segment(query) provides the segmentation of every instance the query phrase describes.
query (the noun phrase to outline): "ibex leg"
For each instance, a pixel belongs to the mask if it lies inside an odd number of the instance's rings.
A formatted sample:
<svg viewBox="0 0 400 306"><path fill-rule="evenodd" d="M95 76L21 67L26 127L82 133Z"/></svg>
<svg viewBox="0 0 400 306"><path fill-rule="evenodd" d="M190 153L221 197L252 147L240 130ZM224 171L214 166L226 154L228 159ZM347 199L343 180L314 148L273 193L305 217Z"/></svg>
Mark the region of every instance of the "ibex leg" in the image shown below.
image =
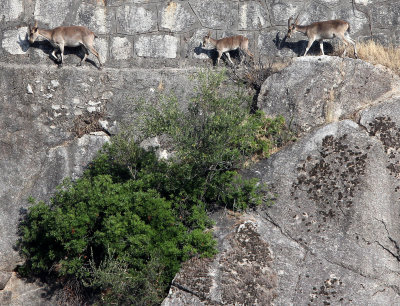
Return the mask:
<svg viewBox="0 0 400 306"><path fill-rule="evenodd" d="M89 46L84 46L86 47L90 50L90 52L94 54L97 58L99 62L99 66L100 68L102 67L102 63L101 62L100 57L97 51L91 46L88 47Z"/></svg>
<svg viewBox="0 0 400 306"><path fill-rule="evenodd" d="M61 56L61 61L59 65L61 66L63 63L64 57L63 52L64 54L64 45L62 44L59 45Z"/></svg>
<svg viewBox="0 0 400 306"><path fill-rule="evenodd" d="M84 57L83 57L78 65L79 66L81 66L86 59L89 53L87 49L84 45L81 45L81 49L84 53Z"/></svg>
<svg viewBox="0 0 400 306"><path fill-rule="evenodd" d="M219 65L220 59L223 53L217 50L218 54L217 63L217 65Z"/></svg>
<svg viewBox="0 0 400 306"><path fill-rule="evenodd" d="M321 52L322 52L322 55L326 55L324 54L323 45L323 40L321 40L323 39L319 40Z"/></svg>
<svg viewBox="0 0 400 306"><path fill-rule="evenodd" d="M303 56L306 56L307 54L307 53L312 45L315 39L310 39L308 42L308 44L305 52Z"/></svg>
<svg viewBox="0 0 400 306"><path fill-rule="evenodd" d="M345 56L347 53L347 48L351 42L347 39L346 39L344 35L339 35L341 36L338 36L342 41L345 45L345 48L343 53L342 56ZM355 57L356 55L356 50L355 52Z"/></svg>
<svg viewBox="0 0 400 306"><path fill-rule="evenodd" d="M347 41L352 44L354 48L354 52L355 58L358 58L356 46L356 42L350 38L350 37L347 33L346 31L344 38Z"/></svg>
<svg viewBox="0 0 400 306"><path fill-rule="evenodd" d="M233 65L234 65L233 61L232 61L228 50L227 52L225 52L226 55L228 59L231 63Z"/></svg>

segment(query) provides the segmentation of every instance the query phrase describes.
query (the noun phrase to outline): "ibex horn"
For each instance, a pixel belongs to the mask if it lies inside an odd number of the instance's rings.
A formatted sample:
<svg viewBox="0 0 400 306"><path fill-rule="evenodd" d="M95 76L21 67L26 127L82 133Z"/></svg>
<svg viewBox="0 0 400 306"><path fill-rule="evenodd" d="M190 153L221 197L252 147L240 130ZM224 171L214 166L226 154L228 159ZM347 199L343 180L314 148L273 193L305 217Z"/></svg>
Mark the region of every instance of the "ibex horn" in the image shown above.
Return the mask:
<svg viewBox="0 0 400 306"><path fill-rule="evenodd" d="M293 19L293 17L290 17L288 20L288 27L292 26L291 25L291 23Z"/></svg>
<svg viewBox="0 0 400 306"><path fill-rule="evenodd" d="M299 13L296 18L294 23L297 25L298 24L298 20L300 13Z"/></svg>

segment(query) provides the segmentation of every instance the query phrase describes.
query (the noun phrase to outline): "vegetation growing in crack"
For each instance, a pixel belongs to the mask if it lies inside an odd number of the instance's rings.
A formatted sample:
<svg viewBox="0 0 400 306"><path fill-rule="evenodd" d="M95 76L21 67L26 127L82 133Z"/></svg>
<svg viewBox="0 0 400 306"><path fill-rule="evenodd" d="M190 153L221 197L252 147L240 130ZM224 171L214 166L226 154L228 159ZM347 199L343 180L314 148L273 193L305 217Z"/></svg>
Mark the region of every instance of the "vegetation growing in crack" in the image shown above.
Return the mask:
<svg viewBox="0 0 400 306"><path fill-rule="evenodd" d="M254 90L253 101L251 108L251 112L256 112L258 108L257 105L259 95L263 84L267 78L276 73L282 70L288 66L290 62L280 61L269 61L266 63L264 63L259 60L258 63L245 63L244 68L239 70L234 69L230 71L229 76L232 81L236 83L243 84L247 87ZM288 138L287 140L288 142L290 137L292 140L294 137L293 133L287 133ZM289 132L289 129L286 131Z"/></svg>
<svg viewBox="0 0 400 306"><path fill-rule="evenodd" d="M188 104L187 110L181 110L176 99L172 97L161 98L157 107L147 110L142 122L134 122L141 130L129 129L114 138L99 154L81 178L74 182L67 180L60 186L49 205L42 202L34 203L20 227L21 235L20 248L27 262L18 269L22 275L52 275L61 283L68 284L68 291L72 286L87 289L72 291L92 296L98 304L157 304L162 300L171 281L183 261L191 257L206 257L215 254L215 242L209 229L212 224L206 212L219 206L241 211L251 205L261 205L264 186L258 185L256 181L242 178L239 171L255 156L266 156L280 143L285 125L283 118L268 119L260 112L250 113L250 98L239 88L233 93L223 93L220 87L225 79L225 74L204 72L198 75L199 85L194 97ZM143 139L164 135L170 144L169 149L174 152L168 160L158 158L155 149L145 150L139 145ZM77 295L76 300L83 300Z"/></svg>

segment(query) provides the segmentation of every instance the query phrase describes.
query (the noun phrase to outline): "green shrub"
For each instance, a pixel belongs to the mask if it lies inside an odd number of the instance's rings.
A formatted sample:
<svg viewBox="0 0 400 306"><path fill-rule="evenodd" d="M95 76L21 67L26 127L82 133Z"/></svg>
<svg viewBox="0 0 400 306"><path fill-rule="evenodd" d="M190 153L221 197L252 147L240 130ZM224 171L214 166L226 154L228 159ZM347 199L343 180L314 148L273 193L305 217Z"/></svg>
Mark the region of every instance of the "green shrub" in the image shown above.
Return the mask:
<svg viewBox="0 0 400 306"><path fill-rule="evenodd" d="M123 258L127 257L118 257L114 251L108 250L108 252L103 260L98 265L92 256L88 266L84 268L88 276L83 282L83 286L90 288L100 290L100 301L105 304L128 305L150 305L161 303L168 283L162 282L164 270L158 256L152 257L143 269L132 271L129 263Z"/></svg>
<svg viewBox="0 0 400 306"><path fill-rule="evenodd" d="M254 180L247 180L240 175L239 170L255 156L267 156L276 146L284 125L283 118L268 119L260 112L250 114L250 100L239 86L234 93L221 93L221 85L225 79L224 73L203 72L198 75L199 85L193 99L189 102L186 110L181 110L175 97L161 97L158 105L146 111L143 122L134 122L141 130L128 129L112 139L111 144L106 145L90 165L82 177L74 182L67 180L59 187L49 206L42 202L33 205L21 226L21 252L26 258L26 263L19 268L20 274L31 275L52 274L59 278L75 280L97 297L99 303L134 304L156 304L161 301L173 277L180 267L180 263L194 256L211 256L216 253L215 242L209 229L213 225L206 212L214 207L220 206L238 210L262 203L263 187ZM159 160L153 150L147 151L139 146L140 139L162 135L169 139L174 155L170 160Z"/></svg>
<svg viewBox="0 0 400 306"><path fill-rule="evenodd" d="M38 274L54 270L61 276L75 277L88 283L88 279L96 270L89 273L87 267L89 263L92 268L105 259L109 267L111 260L125 264L130 268L125 270L126 278L137 277L149 269L149 263L156 258L159 262L163 272L159 279L160 287L165 288L178 270L181 262L196 254L211 255L215 253L215 243L210 233L201 230L208 221L200 221L201 215L196 215L201 226L189 231L171 207L171 202L159 196L158 192L151 189L141 190L142 183L132 180L121 183L114 183L109 175L98 175L94 177L85 176L74 183L66 181L54 198L50 206L40 202L31 208L25 221L22 225L22 252L28 260L19 272ZM112 257L107 253L112 250Z"/></svg>

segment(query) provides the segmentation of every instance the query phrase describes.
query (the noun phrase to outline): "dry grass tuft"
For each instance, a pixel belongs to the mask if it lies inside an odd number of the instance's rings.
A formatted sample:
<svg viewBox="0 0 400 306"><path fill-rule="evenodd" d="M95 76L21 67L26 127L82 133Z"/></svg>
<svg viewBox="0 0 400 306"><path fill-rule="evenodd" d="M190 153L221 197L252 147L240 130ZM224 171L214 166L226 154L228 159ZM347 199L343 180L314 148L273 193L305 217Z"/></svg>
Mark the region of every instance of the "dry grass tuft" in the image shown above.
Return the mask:
<svg viewBox="0 0 400 306"><path fill-rule="evenodd" d="M357 44L358 57L363 60L369 62L373 64L379 64L384 66L390 69L395 73L400 75L400 49L397 47L392 45L390 46L384 46L372 40L367 41L358 43ZM347 49L347 56L354 58L354 54L353 47L349 46ZM334 55L340 55L343 53L345 46L343 45L334 52Z"/></svg>

